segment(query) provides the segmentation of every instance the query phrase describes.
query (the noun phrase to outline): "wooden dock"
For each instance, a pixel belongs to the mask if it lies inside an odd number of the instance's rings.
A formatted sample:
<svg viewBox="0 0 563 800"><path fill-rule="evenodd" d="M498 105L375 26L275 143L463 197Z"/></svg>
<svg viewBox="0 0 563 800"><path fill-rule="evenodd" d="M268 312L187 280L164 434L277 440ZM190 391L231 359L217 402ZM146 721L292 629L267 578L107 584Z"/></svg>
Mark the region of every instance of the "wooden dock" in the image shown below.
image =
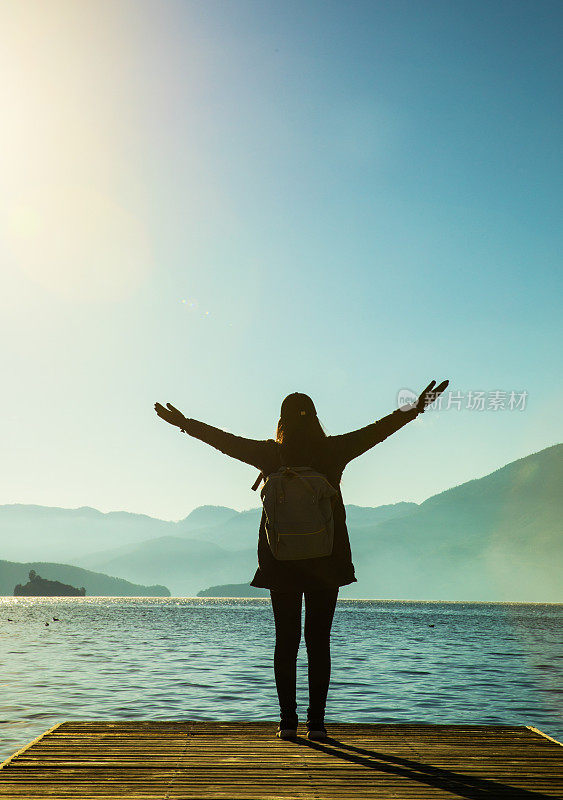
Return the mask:
<svg viewBox="0 0 563 800"><path fill-rule="evenodd" d="M121 798L148 800L212 799L217 800L341 800L471 798L482 800L563 798L563 746L532 727L396 724L329 724L330 741L323 743L310 742L302 736L291 742L274 738L276 723L260 722L79 721L59 723L0 765L0 798L107 800Z"/></svg>

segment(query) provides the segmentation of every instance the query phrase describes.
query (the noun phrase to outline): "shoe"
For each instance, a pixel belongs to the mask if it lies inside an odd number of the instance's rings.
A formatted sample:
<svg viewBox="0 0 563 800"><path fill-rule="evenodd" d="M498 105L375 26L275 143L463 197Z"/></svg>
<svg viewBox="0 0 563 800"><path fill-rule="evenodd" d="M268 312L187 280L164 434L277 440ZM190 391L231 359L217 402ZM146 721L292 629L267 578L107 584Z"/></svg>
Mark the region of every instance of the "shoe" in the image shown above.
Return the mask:
<svg viewBox="0 0 563 800"><path fill-rule="evenodd" d="M297 734L297 728L284 728L278 727L276 734L277 737L281 739L287 740L296 738Z"/></svg>
<svg viewBox="0 0 563 800"><path fill-rule="evenodd" d="M293 719L287 719L281 718L276 734L277 737L281 739L291 739L296 738L297 734L297 730L298 722L297 718Z"/></svg>
<svg viewBox="0 0 563 800"><path fill-rule="evenodd" d="M315 741L324 741L328 739L328 735L323 721L319 722L307 721L307 739Z"/></svg>

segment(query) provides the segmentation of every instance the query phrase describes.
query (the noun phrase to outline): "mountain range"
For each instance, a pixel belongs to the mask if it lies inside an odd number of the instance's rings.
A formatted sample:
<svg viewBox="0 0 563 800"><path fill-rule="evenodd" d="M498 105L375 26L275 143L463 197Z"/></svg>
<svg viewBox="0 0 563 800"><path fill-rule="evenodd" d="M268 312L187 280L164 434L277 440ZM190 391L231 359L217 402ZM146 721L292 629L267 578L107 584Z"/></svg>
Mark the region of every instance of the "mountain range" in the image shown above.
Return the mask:
<svg viewBox="0 0 563 800"><path fill-rule="evenodd" d="M420 504L404 503L375 507L346 506L347 520L358 582L341 589L342 597L441 600L491 600L555 602L562 601L561 560L563 553L563 445L558 444L508 464L487 475L436 494ZM0 557L21 561L58 561L117 576L141 584L165 584L174 595L193 596L215 585L249 583L256 567L256 542L261 509L240 512L221 506L201 506L176 523L125 512L103 513L91 508L65 509L38 506L0 505Z"/></svg>

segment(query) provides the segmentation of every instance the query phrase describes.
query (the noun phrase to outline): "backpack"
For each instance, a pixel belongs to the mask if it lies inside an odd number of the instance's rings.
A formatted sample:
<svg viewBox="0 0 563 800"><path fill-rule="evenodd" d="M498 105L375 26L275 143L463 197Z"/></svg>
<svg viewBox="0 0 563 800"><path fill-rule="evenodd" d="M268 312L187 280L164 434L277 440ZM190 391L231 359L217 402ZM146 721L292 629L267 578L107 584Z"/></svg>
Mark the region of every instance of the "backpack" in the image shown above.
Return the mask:
<svg viewBox="0 0 563 800"><path fill-rule="evenodd" d="M278 560L299 560L327 556L332 553L334 534L333 507L335 497L338 493L323 474L309 466L301 467L281 466L279 470L267 476L261 494L266 520L266 536L273 556ZM259 476L254 489L263 477Z"/></svg>

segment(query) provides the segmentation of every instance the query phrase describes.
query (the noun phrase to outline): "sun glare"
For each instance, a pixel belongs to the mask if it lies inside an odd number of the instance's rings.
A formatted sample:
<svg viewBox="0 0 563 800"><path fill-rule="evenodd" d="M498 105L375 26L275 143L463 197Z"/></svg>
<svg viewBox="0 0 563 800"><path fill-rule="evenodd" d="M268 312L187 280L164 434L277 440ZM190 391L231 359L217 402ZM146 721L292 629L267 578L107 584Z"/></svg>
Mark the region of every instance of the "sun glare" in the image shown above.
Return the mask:
<svg viewBox="0 0 563 800"><path fill-rule="evenodd" d="M13 204L7 215L7 242L15 263L32 279L48 289L69 296L118 299L140 284L148 272L150 261L149 243L142 224L135 216L115 202L112 198L93 188L69 185L48 185L23 192Z"/></svg>
<svg viewBox="0 0 563 800"><path fill-rule="evenodd" d="M14 276L23 274L50 291L71 298L117 300L141 284L150 267L150 239L142 204L142 187L131 186L123 153L131 148L128 110L131 106L124 102L131 48L128 38L118 39L120 11L111 5L100 10L96 3L48 3L11 3L0 9L0 99L6 112L0 130L0 230Z"/></svg>

